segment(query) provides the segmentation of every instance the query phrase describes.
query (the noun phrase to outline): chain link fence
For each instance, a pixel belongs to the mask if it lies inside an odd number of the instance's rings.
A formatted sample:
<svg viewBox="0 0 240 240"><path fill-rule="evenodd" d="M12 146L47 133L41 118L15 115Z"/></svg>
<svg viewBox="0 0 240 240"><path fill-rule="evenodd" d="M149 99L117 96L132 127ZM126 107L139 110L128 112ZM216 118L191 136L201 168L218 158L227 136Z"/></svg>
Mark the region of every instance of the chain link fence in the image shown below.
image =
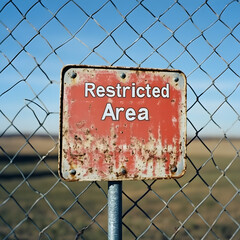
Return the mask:
<svg viewBox="0 0 240 240"><path fill-rule="evenodd" d="M186 74L188 81L188 110L187 114L188 144L188 165L186 175L177 180L137 181L123 182L123 214L122 218L123 230L123 239L240 239L240 230L239 189L240 151L240 67L240 5L238 0L210 1L196 1L174 0L163 1L149 0L103 0L97 1L63 0L57 1L37 0L31 1L1 0L0 5L0 159L0 239L107 239L107 182L68 183L61 180L57 173L57 154L59 107L59 81L61 68L67 64L106 65L181 69Z"/></svg>

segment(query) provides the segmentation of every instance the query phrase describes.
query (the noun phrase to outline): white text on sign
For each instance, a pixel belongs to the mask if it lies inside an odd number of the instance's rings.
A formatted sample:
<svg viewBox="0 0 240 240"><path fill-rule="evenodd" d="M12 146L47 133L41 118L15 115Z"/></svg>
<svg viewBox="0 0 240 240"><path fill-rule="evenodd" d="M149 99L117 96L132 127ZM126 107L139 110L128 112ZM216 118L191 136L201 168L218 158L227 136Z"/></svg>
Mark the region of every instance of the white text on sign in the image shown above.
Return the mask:
<svg viewBox="0 0 240 240"><path fill-rule="evenodd" d="M123 86L119 83L114 86L107 86L105 87L100 85L96 87L95 83L86 82L84 90L84 97L88 97L90 96L94 98L98 97L101 98L106 97L111 98L115 97L120 98L126 98L126 96L130 94L131 98L143 98L145 97L150 98L154 97L155 98L170 98L169 86L168 82L164 87L160 88L157 86L152 87L147 83L145 87L141 86L136 87L136 83L132 83L131 86ZM147 108L143 107L137 110L133 108L129 108L125 109L124 107L116 107L114 110L111 103L107 103L104 110L102 115L101 120L105 120L108 116L114 121L120 121L121 112L125 113L125 119L128 121L133 121L137 119L140 121L149 121L149 112Z"/></svg>

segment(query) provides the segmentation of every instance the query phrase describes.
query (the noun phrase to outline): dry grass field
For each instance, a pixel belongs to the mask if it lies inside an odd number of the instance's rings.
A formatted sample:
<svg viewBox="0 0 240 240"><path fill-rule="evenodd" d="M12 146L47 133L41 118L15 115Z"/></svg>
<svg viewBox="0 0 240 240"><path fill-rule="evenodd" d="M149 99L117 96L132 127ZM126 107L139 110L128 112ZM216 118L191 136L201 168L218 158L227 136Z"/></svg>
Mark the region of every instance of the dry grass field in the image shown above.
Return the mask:
<svg viewBox="0 0 240 240"><path fill-rule="evenodd" d="M239 179L240 163L239 151L240 147L240 140L236 139L204 139L200 141L196 139L188 144L188 155L187 172L183 177L177 180L139 181L131 181L123 182L123 239L135 239L145 232L139 239L165 239L172 237L176 239L191 239L190 235L195 239L240 239L239 225L240 221L239 196L240 183ZM17 136L9 136L0 138L0 146L10 156L9 160L2 151L0 157L0 239L70 239L75 239L77 233L90 224L83 234L84 239L108 239L101 229L107 230L107 182L89 183L64 183L55 175L57 171L57 149L56 145L57 139L41 136L31 138L28 145L23 137ZM14 229L14 234L7 236ZM17 157L13 157L18 152ZM165 238L161 232L165 233Z"/></svg>

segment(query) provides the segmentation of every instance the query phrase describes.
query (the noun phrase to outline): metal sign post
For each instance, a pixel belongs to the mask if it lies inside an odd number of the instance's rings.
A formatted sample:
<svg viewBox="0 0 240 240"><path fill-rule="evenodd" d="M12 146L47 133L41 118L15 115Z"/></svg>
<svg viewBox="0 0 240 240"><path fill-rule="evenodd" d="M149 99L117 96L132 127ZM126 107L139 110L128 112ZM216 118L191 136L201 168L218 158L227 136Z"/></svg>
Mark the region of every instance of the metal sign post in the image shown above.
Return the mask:
<svg viewBox="0 0 240 240"><path fill-rule="evenodd" d="M108 184L108 239L111 240L121 240L122 238L122 181L109 181Z"/></svg>

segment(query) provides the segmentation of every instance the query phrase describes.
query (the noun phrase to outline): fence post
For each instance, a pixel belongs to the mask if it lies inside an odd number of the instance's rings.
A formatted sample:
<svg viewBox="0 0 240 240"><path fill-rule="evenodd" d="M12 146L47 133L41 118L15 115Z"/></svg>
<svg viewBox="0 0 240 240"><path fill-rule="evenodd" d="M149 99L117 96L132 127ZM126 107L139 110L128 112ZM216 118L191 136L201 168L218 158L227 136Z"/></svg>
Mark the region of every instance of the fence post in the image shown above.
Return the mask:
<svg viewBox="0 0 240 240"><path fill-rule="evenodd" d="M122 181L109 181L108 184L108 239L111 240L121 240L122 238Z"/></svg>

